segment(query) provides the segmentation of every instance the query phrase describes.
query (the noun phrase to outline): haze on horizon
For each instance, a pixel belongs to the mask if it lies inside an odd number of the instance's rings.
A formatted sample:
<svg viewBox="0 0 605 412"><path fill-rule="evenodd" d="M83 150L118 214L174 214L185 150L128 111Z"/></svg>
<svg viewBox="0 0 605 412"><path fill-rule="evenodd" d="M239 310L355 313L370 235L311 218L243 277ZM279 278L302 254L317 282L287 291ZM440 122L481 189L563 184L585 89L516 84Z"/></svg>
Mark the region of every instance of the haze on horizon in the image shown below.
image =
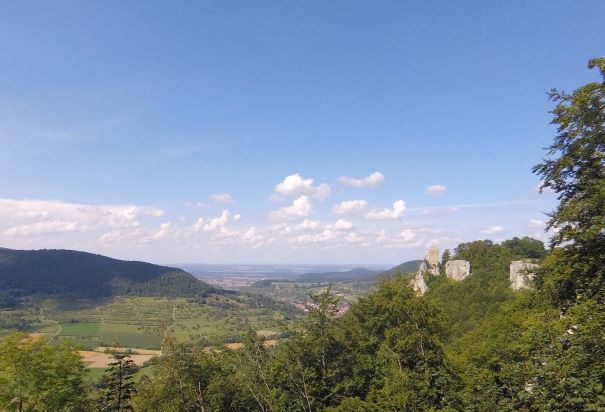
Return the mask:
<svg viewBox="0 0 605 412"><path fill-rule="evenodd" d="M178 8L164 4L109 1L96 3L4 3L0 15L0 49L2 53L0 92L0 248L68 248L151 262L210 263L398 263L423 256L427 245L452 248L461 242L487 238L497 241L526 234L546 241L544 212L552 210L557 201L551 193L539 194L531 167L539 162L554 135L546 92L554 87L569 90L594 79L585 66L588 59L602 55L605 3L552 1L454 4L450 2L394 3L267 3L185 2Z"/></svg>

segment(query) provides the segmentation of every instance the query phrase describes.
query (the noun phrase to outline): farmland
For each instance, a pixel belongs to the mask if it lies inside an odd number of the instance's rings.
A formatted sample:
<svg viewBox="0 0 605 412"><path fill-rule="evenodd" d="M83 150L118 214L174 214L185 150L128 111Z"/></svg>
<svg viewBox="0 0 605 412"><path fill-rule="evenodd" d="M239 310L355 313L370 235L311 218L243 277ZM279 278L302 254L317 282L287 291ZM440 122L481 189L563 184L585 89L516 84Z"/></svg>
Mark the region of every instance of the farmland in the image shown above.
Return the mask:
<svg viewBox="0 0 605 412"><path fill-rule="evenodd" d="M270 337L278 334L282 325L293 316L285 316L279 309L264 305L247 296L237 295L213 295L200 302L185 298L134 297L116 297L105 302L95 302L89 301L73 302L67 307L50 300L39 302L38 307L33 306L26 309L0 311L0 320L4 333L17 329L27 331L52 342L67 339L74 341L84 349L89 350L104 346L137 348L142 349L160 349L164 335L169 332L177 341L194 343L209 346L238 342L248 329L263 330L262 334Z"/></svg>

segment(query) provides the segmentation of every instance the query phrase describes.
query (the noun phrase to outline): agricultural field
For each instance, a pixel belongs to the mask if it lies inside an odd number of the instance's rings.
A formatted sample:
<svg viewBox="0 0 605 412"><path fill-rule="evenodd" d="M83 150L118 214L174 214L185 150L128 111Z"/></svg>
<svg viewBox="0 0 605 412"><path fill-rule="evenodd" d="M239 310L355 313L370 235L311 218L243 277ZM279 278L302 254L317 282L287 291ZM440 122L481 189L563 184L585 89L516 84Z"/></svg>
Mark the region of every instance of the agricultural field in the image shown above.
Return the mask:
<svg viewBox="0 0 605 412"><path fill-rule="evenodd" d="M364 295L371 291L376 285L376 280L361 280L334 282L325 281L311 282L306 282L290 280L264 280L256 283L242 290L255 294L259 294L266 297L291 304L299 307L309 300L309 295L319 293L330 287L332 291L341 298L344 303L349 304L355 302L359 297Z"/></svg>
<svg viewBox="0 0 605 412"><path fill-rule="evenodd" d="M107 301L72 301L67 304L63 301L59 303L47 300L23 309L0 311L0 334L20 329L52 342L68 339L78 343L85 351L107 346L146 349L161 349L163 339L167 331L179 341L211 346L240 342L245 333L250 329L258 330L269 339L278 337L285 323L290 322L293 317L291 313L286 316L280 308L246 295L229 294L209 296L202 302L184 298L138 297L116 297Z"/></svg>

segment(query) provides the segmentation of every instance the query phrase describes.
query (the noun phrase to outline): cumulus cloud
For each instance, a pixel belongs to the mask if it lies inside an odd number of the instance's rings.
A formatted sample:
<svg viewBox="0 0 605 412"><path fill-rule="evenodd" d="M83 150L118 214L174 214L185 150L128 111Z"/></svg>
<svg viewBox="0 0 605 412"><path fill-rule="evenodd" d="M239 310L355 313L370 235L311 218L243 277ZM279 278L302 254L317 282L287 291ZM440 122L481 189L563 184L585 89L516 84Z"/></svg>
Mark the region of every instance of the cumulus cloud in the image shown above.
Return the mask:
<svg viewBox="0 0 605 412"><path fill-rule="evenodd" d="M409 229L405 229L400 232L399 235L403 241L407 242L412 240L416 238L417 236L417 234L415 230L411 229L407 228Z"/></svg>
<svg viewBox="0 0 605 412"><path fill-rule="evenodd" d="M364 212L368 205L367 201L359 199L361 200L355 200L343 201L338 204L333 206L332 211L337 214L352 214Z"/></svg>
<svg viewBox="0 0 605 412"><path fill-rule="evenodd" d="M316 230L320 228L321 226L321 222L307 219L304 220L304 221L296 226L297 229L304 230Z"/></svg>
<svg viewBox="0 0 605 412"><path fill-rule="evenodd" d="M161 240L165 238L170 232L173 228L173 224L169 222L165 222L160 225L160 229L151 236L152 239L158 241L156 240Z"/></svg>
<svg viewBox="0 0 605 412"><path fill-rule="evenodd" d="M228 210L223 210L220 216L211 219L202 217L199 218L193 226L193 231L201 231L210 232L215 230L218 228L225 226L228 222L231 215Z"/></svg>
<svg viewBox="0 0 605 412"><path fill-rule="evenodd" d="M434 184L429 186L428 186L425 191L426 194L433 195L439 195L444 193L447 191L447 187L445 185L439 184Z"/></svg>
<svg viewBox="0 0 605 412"><path fill-rule="evenodd" d="M68 232L72 232L77 230L78 226L77 222L58 221L51 221L37 222L29 224L14 226L1 232L2 235L11 236L27 236Z"/></svg>
<svg viewBox="0 0 605 412"><path fill-rule="evenodd" d="M161 209L143 206L127 205L97 205L44 200L28 200L0 199L0 233L8 236L12 235L35 234L72 231L87 231L99 229L135 227L139 226L141 217L162 217L165 213ZM8 224L12 226L2 228Z"/></svg>
<svg viewBox="0 0 605 412"><path fill-rule="evenodd" d="M546 224L547 223L543 220L539 219L531 219L528 224L528 227L531 228L537 228L541 229L545 228Z"/></svg>
<svg viewBox="0 0 605 412"><path fill-rule="evenodd" d="M327 225L326 229L328 230L341 231L346 231L350 230L354 227L353 226L352 222L342 219L338 219L334 224L328 225Z"/></svg>
<svg viewBox="0 0 605 412"><path fill-rule="evenodd" d="M482 230L483 233L492 235L496 234L500 234L504 232L505 230L502 226L496 225L495 226L489 227Z"/></svg>
<svg viewBox="0 0 605 412"><path fill-rule="evenodd" d="M211 197L214 202L221 203L232 203L235 201L229 193L222 193L220 194L213 194Z"/></svg>
<svg viewBox="0 0 605 412"><path fill-rule="evenodd" d="M393 203L392 209L387 208L379 209L375 209L370 211L365 214L365 218L371 220L395 220L401 218L406 209L405 201L401 200L398 200Z"/></svg>
<svg viewBox="0 0 605 412"><path fill-rule="evenodd" d="M287 176L283 181L275 186L274 191L274 197L284 197L307 196L316 197L320 199L323 199L327 197L331 194L331 189L329 185L324 183L314 186L314 180L310 178L305 179L298 173Z"/></svg>
<svg viewBox="0 0 605 412"><path fill-rule="evenodd" d="M292 220L309 216L313 212L313 208L308 196L301 196L293 201L292 205L280 208L271 212L269 215L269 219L273 221L277 221Z"/></svg>
<svg viewBox="0 0 605 412"><path fill-rule="evenodd" d="M384 180L384 176L381 172L377 171L367 176L360 178L355 178L343 176L338 179L341 184L348 186L355 187L374 186L380 183Z"/></svg>

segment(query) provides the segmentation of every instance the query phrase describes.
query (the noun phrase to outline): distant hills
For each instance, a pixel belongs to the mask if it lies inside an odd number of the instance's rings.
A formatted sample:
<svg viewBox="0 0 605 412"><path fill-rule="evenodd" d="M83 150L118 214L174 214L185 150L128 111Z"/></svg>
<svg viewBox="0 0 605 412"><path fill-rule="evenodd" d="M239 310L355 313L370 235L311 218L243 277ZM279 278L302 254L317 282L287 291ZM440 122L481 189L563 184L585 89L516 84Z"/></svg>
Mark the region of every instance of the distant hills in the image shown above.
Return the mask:
<svg viewBox="0 0 605 412"><path fill-rule="evenodd" d="M36 295L78 298L101 298L121 295L182 297L206 295L215 291L213 287L178 268L162 266L143 262L119 260L100 255L70 250L15 250L0 247L0 291L15 296L25 296Z"/></svg>
<svg viewBox="0 0 605 412"><path fill-rule="evenodd" d="M418 269L423 260L413 260L407 261L402 263L387 271L382 273L383 276L395 276L398 272L405 273L415 273Z"/></svg>
<svg viewBox="0 0 605 412"><path fill-rule="evenodd" d="M330 272L312 273L300 275L293 279L296 282L334 282L367 281L372 281L381 276L393 276L399 271L406 273L416 272L422 260L411 260L398 265L393 268L386 271L382 270L372 270L361 267L351 269L346 271Z"/></svg>

